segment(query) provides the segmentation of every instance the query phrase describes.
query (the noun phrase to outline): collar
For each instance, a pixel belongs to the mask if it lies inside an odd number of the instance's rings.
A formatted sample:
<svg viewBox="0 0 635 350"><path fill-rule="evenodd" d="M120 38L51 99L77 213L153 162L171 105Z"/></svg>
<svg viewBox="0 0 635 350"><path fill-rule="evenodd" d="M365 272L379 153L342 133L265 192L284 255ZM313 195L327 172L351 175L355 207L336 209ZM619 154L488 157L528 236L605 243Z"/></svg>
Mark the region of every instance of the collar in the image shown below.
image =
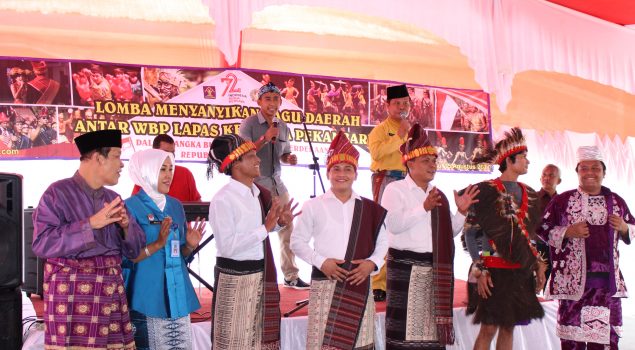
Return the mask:
<svg viewBox="0 0 635 350"><path fill-rule="evenodd" d="M559 194L557 192L557 191L552 195L551 195L542 188L541 188L538 193L539 197L541 197L541 198L546 196L550 198L552 198Z"/></svg>
<svg viewBox="0 0 635 350"><path fill-rule="evenodd" d="M417 185L413 179L411 177L408 173L404 179L404 180L407 185L408 189L412 190L417 189L418 189L424 192L424 193L428 193L430 190L430 189L434 187L432 181L428 183L428 189L427 191Z"/></svg>
<svg viewBox="0 0 635 350"><path fill-rule="evenodd" d="M337 200L338 202L340 201L335 195L331 189L329 189L323 196L324 199L330 199ZM351 196L349 199L346 203L350 202L352 200L361 200L361 196L360 196L354 191L353 190Z"/></svg>
<svg viewBox="0 0 635 350"><path fill-rule="evenodd" d="M232 178L230 178L228 185L233 191L237 192L240 196L245 197L249 196L252 197L258 197L260 193L260 191L256 185L252 183L252 187L250 188L242 183L237 181Z"/></svg>
<svg viewBox="0 0 635 350"><path fill-rule="evenodd" d="M73 176L72 178L75 183L79 186L81 190L85 193L91 198L98 198L103 197L104 193L104 188L103 186L96 190L90 187L82 176L80 175L78 169Z"/></svg>
<svg viewBox="0 0 635 350"><path fill-rule="evenodd" d="M258 111L256 115L257 115L258 120L259 124L267 124L267 122L265 118L262 114L261 111Z"/></svg>

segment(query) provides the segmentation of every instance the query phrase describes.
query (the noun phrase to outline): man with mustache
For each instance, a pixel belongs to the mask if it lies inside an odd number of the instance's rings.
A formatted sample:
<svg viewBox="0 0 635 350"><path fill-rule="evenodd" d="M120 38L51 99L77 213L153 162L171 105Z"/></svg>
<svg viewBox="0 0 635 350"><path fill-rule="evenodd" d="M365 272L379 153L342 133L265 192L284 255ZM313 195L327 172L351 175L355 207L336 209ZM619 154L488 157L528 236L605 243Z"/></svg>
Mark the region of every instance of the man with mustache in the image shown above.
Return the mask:
<svg viewBox="0 0 635 350"><path fill-rule="evenodd" d="M134 349L133 331L124 289L121 267L121 255L134 260L145 245L145 235L133 217L129 216L127 209L118 194L103 187L117 184L123 164L121 160L121 132L117 130L102 130L81 135L74 140L81 154L79 170L72 177L55 182L45 191L33 215L34 230L33 251L38 257L47 259L44 268L44 299L45 347L53 349L81 348L102 349Z"/></svg>
<svg viewBox="0 0 635 350"><path fill-rule="evenodd" d="M594 146L584 146L577 149L578 162L576 168L579 180L579 188L565 192L553 198L544 213L542 225L537 232L549 245L552 262L552 274L545 292L547 298L559 300L556 334L561 338L561 346L563 350L592 349L617 349L622 325L621 298L627 297L625 284L619 265L618 244L620 240L629 245L635 236L635 221L624 200L618 195L602 185L606 170L600 150Z"/></svg>

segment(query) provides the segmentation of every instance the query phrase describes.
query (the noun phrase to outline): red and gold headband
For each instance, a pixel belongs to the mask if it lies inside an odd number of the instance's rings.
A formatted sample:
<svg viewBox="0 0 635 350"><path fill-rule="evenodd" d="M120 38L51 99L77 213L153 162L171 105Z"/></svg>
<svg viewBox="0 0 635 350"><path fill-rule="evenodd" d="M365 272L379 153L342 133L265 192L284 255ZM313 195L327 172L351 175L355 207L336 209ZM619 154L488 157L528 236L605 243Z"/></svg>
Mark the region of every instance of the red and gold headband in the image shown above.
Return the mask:
<svg viewBox="0 0 635 350"><path fill-rule="evenodd" d="M425 155L432 155L437 156L437 152L435 147L431 146L426 146L422 147L416 148L415 149L403 155L402 156L402 161L404 164L409 160Z"/></svg>
<svg viewBox="0 0 635 350"><path fill-rule="evenodd" d="M503 153L497 155L494 161L495 164L500 165L507 157L526 151L528 149L526 145L518 145L516 146L511 148Z"/></svg>
<svg viewBox="0 0 635 350"><path fill-rule="evenodd" d="M331 168L334 165L340 163L347 163L353 165L356 169L358 165L358 161L357 158L350 154L344 153L339 153L333 155L328 158L327 165L327 170Z"/></svg>
<svg viewBox="0 0 635 350"><path fill-rule="evenodd" d="M227 167L232 163L243 155L249 152L249 151L256 150L256 145L252 142L249 141L242 144L237 148L231 152L228 156L226 156L222 162L219 171L224 172Z"/></svg>

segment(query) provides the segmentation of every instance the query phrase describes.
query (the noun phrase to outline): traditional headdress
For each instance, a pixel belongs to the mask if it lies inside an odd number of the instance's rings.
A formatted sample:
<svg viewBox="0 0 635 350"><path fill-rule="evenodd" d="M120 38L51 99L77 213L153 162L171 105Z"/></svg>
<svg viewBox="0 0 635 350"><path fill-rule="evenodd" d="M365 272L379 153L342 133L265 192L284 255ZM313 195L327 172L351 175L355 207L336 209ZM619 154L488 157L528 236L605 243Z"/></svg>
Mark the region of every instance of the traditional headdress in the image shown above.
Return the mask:
<svg viewBox="0 0 635 350"><path fill-rule="evenodd" d="M402 163L405 164L409 160L425 155L432 155L437 156L437 152L436 148L432 146L426 132L421 127L419 123L416 123L410 128L408 137L405 143L401 145L400 150L402 154Z"/></svg>
<svg viewBox="0 0 635 350"><path fill-rule="evenodd" d="M506 132L504 138L496 143L494 149L486 149L482 157L478 157L473 161L476 163L492 163L500 166L505 160L507 157L527 151L527 147L525 139L520 128L514 126L510 131Z"/></svg>
<svg viewBox="0 0 635 350"><path fill-rule="evenodd" d="M359 153L356 148L352 145L347 137L344 132L340 130L331 142L327 156L327 172L334 165L340 163L347 163L353 165L357 170L359 155Z"/></svg>
<svg viewBox="0 0 635 350"><path fill-rule="evenodd" d="M278 94L280 94L280 91L278 87L274 84L270 82L260 87L260 89L258 91L258 99L260 99L263 94L271 92Z"/></svg>
<svg viewBox="0 0 635 350"><path fill-rule="evenodd" d="M184 79L177 69L164 69L159 72L157 79L158 81L172 85L180 88L184 83Z"/></svg>
<svg viewBox="0 0 635 350"><path fill-rule="evenodd" d="M409 97L409 94L407 88L405 84L400 85L392 86L391 86L387 88L387 101L389 101L395 98L398 98Z"/></svg>
<svg viewBox="0 0 635 350"><path fill-rule="evenodd" d="M582 146L577 149L577 161L578 163L584 161L594 160L603 161L603 157L598 147L596 146Z"/></svg>
<svg viewBox="0 0 635 350"><path fill-rule="evenodd" d="M237 135L229 134L216 137L211 143L208 155L208 176L211 175L211 171L212 163L216 165L220 172L230 175L230 171L232 164L242 156L252 150L256 150L256 147L254 143L250 141L246 141Z"/></svg>
<svg viewBox="0 0 635 350"><path fill-rule="evenodd" d="M112 147L121 148L122 144L121 135L122 135L120 130L114 129L116 130L103 130L86 133L75 138L74 141L81 155L83 155L94 150L105 147Z"/></svg>

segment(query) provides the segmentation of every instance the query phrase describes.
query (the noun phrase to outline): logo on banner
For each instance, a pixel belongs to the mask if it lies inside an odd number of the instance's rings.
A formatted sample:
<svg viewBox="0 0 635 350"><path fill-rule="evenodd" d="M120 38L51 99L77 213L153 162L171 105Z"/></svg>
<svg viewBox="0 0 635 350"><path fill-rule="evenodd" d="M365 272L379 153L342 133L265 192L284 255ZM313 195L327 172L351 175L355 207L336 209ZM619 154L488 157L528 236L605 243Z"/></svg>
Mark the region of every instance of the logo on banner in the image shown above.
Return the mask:
<svg viewBox="0 0 635 350"><path fill-rule="evenodd" d="M204 87L203 91L204 95L203 97L206 99L216 99L216 90L215 86L204 86Z"/></svg>

